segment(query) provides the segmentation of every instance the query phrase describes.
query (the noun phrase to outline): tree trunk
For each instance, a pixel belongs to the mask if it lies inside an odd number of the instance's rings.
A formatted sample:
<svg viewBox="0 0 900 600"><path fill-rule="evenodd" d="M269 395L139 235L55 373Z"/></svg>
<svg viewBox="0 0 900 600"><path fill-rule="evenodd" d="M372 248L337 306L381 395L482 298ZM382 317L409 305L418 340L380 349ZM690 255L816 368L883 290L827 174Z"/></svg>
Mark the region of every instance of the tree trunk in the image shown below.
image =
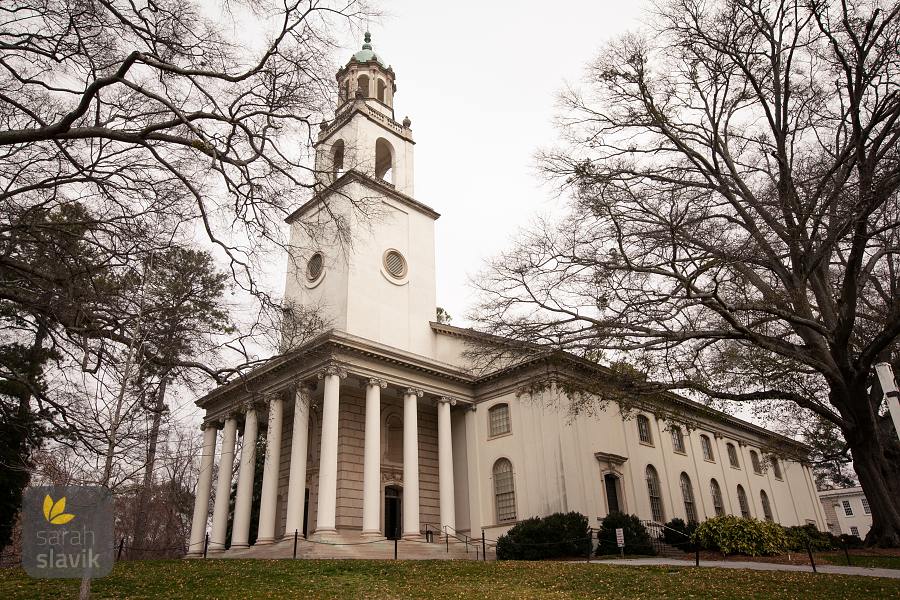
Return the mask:
<svg viewBox="0 0 900 600"><path fill-rule="evenodd" d="M149 519L148 508L152 492L153 474L155 467L157 449L165 398L168 377L164 375L161 380L156 396L156 401L152 411L152 420L148 440L148 445L143 480L138 500L132 543L138 550L132 554L137 558L145 556L150 545L145 538Z"/></svg>
<svg viewBox="0 0 900 600"><path fill-rule="evenodd" d="M854 429L844 433L852 453L853 464L870 507L872 515L872 526L865 540L866 544L884 547L900 547L900 455L900 444L892 427L879 427L877 415L869 413L857 417Z"/></svg>

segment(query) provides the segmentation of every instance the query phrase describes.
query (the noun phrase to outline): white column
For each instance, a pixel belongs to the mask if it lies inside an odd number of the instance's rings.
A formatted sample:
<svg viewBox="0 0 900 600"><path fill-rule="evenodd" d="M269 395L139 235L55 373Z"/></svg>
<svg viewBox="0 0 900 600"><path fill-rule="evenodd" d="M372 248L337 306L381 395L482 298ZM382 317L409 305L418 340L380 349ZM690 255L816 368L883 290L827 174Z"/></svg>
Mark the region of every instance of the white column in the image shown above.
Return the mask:
<svg viewBox="0 0 900 600"><path fill-rule="evenodd" d="M279 392L270 398L269 407L269 414L266 438L266 450L260 504L257 544L269 544L274 542L275 536L275 521L280 464L283 414L283 399Z"/></svg>
<svg viewBox="0 0 900 600"><path fill-rule="evenodd" d="M319 376L324 379L324 394L322 415L317 517L316 533L327 533L336 531L337 464L340 379L345 375L339 368L331 367Z"/></svg>
<svg viewBox="0 0 900 600"><path fill-rule="evenodd" d="M403 448L403 486L402 511L403 530L402 534L404 538L414 538L420 536L419 501L419 473L418 450L417 401L423 394L423 391L409 388L404 395Z"/></svg>
<svg viewBox="0 0 900 600"><path fill-rule="evenodd" d="M483 504L482 493L482 480L480 472L480 438L477 418L481 416L476 411L476 405L471 405L465 412L466 449L467 473L469 493L468 497L469 505L469 521L470 536L475 537L480 536L482 524L484 520L482 508Z"/></svg>
<svg viewBox="0 0 900 600"><path fill-rule="evenodd" d="M453 469L451 414L451 406L455 405L456 401L450 398L444 397L438 400L438 441L440 524L442 528L447 527L450 534L455 534L455 506Z"/></svg>
<svg viewBox="0 0 900 600"><path fill-rule="evenodd" d="M380 434L381 428L380 405L380 390L386 387L386 382L378 379L370 379L366 389L364 455L363 488L363 512L362 535L381 535L380 526L380 511L381 447Z"/></svg>
<svg viewBox="0 0 900 600"><path fill-rule="evenodd" d="M218 471L218 475L213 515L212 529L209 550L214 551L220 551L225 549L233 467L237 428L237 418L233 415L229 415L224 422L223 434Z"/></svg>
<svg viewBox="0 0 900 600"><path fill-rule="evenodd" d="M245 415L244 431L242 438L242 447L234 513L231 543L231 549L249 547L249 532L253 489L255 470L256 447L258 427L258 418L255 406L249 405Z"/></svg>
<svg viewBox="0 0 900 600"><path fill-rule="evenodd" d="M310 389L306 384L300 383L296 387L291 448L291 456L285 530L287 536L291 535L296 531L302 531L306 484L308 443L308 426L310 399Z"/></svg>
<svg viewBox="0 0 900 600"><path fill-rule="evenodd" d="M188 555L202 555L204 546L212 477L217 430L210 422L203 425L203 444L198 481L196 489L192 524Z"/></svg>

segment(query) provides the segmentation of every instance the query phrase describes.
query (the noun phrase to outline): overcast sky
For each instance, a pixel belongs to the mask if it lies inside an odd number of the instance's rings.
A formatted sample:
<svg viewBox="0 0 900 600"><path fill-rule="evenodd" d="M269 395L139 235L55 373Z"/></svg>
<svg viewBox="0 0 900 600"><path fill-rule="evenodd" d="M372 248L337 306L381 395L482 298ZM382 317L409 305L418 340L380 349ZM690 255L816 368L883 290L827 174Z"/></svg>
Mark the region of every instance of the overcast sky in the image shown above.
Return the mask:
<svg viewBox="0 0 900 600"><path fill-rule="evenodd" d="M537 215L559 211L559 202L535 174L534 152L554 141L555 97L566 81L576 83L606 40L638 27L643 1L593 1L517 2L463 1L439 3L408 0L382 0L379 4L389 15L370 25L374 50L392 65L398 79L394 110L398 120L410 116L415 140L415 197L442 214L437 223L437 302L453 316L453 324L464 325L464 317L472 302L468 281L490 257L509 245L518 230ZM343 64L362 43L361 39L347 39L347 56L338 58Z"/></svg>

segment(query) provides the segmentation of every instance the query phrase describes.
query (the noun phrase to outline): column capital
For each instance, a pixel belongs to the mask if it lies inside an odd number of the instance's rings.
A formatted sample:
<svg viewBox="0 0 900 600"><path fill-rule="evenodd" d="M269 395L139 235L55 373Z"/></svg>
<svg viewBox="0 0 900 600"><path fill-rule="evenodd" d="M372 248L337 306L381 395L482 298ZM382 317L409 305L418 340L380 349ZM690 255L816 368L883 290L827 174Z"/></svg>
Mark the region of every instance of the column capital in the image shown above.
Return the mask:
<svg viewBox="0 0 900 600"><path fill-rule="evenodd" d="M376 386L384 390L387 386L387 382L385 380L376 378L370 378L367 383L368 386Z"/></svg>
<svg viewBox="0 0 900 600"><path fill-rule="evenodd" d="M406 389L405 394L406 395L413 395L420 398L423 397L424 393L422 389L412 388L411 387Z"/></svg>
<svg viewBox="0 0 900 600"><path fill-rule="evenodd" d="M315 388L315 384L304 379L298 378L292 382L291 386L295 393L308 393L312 392Z"/></svg>
<svg viewBox="0 0 900 600"><path fill-rule="evenodd" d="M217 430L224 428L224 419L210 419L210 420L202 422L200 426L200 430L204 431L208 428L213 428Z"/></svg>
<svg viewBox="0 0 900 600"><path fill-rule="evenodd" d="M258 410L265 407L268 403L268 396L266 396L265 399L257 398L253 398L246 401L241 405L242 411L245 414L252 410Z"/></svg>
<svg viewBox="0 0 900 600"><path fill-rule="evenodd" d="M327 376L332 375L336 375L342 379L346 378L348 374L345 368L337 363L327 363L317 374L318 379L323 379Z"/></svg>
<svg viewBox="0 0 900 600"><path fill-rule="evenodd" d="M457 405L457 399L446 396L441 396L434 401L434 405L437 406L445 403L450 405L451 407Z"/></svg>

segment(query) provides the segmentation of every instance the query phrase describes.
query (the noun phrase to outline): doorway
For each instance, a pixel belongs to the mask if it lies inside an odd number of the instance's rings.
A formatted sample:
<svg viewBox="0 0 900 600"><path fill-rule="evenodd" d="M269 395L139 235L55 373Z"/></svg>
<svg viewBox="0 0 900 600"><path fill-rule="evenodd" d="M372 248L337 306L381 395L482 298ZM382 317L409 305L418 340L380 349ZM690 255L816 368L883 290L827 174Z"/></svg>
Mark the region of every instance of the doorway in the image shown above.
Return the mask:
<svg viewBox="0 0 900 600"><path fill-rule="evenodd" d="M605 488L608 508L608 513L621 512L618 491L618 476L611 474L606 474L604 477Z"/></svg>
<svg viewBox="0 0 900 600"><path fill-rule="evenodd" d="M384 529L385 537L389 539L400 539L401 535L401 516L402 512L401 503L402 499L401 488L398 486L386 486L384 493Z"/></svg>

